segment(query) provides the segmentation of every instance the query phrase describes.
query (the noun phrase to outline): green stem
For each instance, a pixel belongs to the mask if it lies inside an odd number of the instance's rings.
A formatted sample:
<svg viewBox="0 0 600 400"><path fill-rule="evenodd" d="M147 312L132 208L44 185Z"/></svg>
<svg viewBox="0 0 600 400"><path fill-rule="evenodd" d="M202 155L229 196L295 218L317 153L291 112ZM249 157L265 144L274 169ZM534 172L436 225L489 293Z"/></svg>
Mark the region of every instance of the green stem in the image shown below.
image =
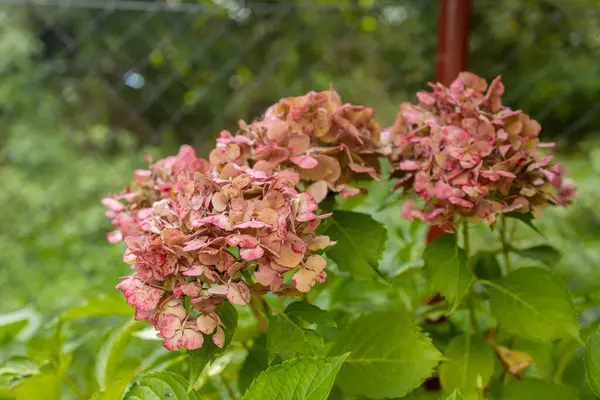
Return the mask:
<svg viewBox="0 0 600 400"><path fill-rule="evenodd" d="M504 258L507 270L510 273L512 270L512 264L510 258L510 249L509 242L507 236L507 222L505 216L501 214L499 223L500 227L500 238L502 246L502 251Z"/></svg>
<svg viewBox="0 0 600 400"><path fill-rule="evenodd" d="M473 285L471 285L467 298L468 306L469 310L470 322L474 332L479 332L480 328L477 319L476 314L475 299L475 295L473 291ZM470 241L468 221L463 221L463 243L466 259L466 265L468 270L471 271L470 258Z"/></svg>
<svg viewBox="0 0 600 400"><path fill-rule="evenodd" d="M261 332L266 332L268 329L268 324L260 310L261 306L257 301L256 297L251 297L249 304L250 308L254 316L257 321L259 328ZM250 274L246 268L241 272L247 284L249 284L253 282ZM262 305L268 318L271 315L268 309L267 310L268 305L265 306L266 302L262 299L264 303Z"/></svg>

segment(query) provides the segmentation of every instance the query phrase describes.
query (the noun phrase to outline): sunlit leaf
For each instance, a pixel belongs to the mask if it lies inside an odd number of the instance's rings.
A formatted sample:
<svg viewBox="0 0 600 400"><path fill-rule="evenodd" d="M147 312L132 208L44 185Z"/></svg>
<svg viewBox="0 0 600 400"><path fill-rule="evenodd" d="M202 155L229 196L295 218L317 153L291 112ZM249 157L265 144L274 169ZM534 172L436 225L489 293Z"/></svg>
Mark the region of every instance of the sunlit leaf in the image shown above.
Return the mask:
<svg viewBox="0 0 600 400"><path fill-rule="evenodd" d="M340 367L346 358L347 354L335 357L317 358L295 358L270 367L259 375L243 396L243 400L325 400L328 396Z"/></svg>

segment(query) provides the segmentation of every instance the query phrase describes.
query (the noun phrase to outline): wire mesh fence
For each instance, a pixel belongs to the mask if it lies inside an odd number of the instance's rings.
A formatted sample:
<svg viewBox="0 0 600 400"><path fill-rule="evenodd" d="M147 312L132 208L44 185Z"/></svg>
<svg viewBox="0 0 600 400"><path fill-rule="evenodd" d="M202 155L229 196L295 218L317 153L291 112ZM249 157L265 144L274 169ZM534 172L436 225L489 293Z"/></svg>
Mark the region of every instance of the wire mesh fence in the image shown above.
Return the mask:
<svg viewBox="0 0 600 400"><path fill-rule="evenodd" d="M85 129L98 124L134 132L142 142L159 143L168 140L198 143L215 136L222 128L234 129L237 119L253 119L278 98L334 86L345 100L376 107L382 124L390 123L400 101L411 100L414 92L433 79L438 0L268 1L215 0L211 1L147 0L49 0L45 1L1 0L0 55L0 105L4 114L17 118L36 117L36 105L41 98L58 103L53 112L60 114L60 123ZM512 107L525 109L540 120L547 136L562 139L578 138L599 129L600 79L598 58L600 10L590 10L591 1L500 1L484 0L475 2L470 42L470 69L490 79L502 73L507 89L506 100Z"/></svg>

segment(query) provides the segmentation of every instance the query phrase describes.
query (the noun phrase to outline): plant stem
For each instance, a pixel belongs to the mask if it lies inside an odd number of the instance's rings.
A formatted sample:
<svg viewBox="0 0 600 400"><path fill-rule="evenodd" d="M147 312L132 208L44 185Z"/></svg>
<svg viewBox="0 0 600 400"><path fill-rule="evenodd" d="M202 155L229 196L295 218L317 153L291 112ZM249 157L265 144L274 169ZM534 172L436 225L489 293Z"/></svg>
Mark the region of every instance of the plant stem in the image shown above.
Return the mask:
<svg viewBox="0 0 600 400"><path fill-rule="evenodd" d="M500 238L502 246L502 251L504 258L507 270L510 273L512 270L512 266L510 258L510 248L509 243L507 237L507 233L506 228L507 222L505 216L501 214L499 223L500 227Z"/></svg>
<svg viewBox="0 0 600 400"><path fill-rule="evenodd" d="M65 373L60 373L60 376L65 383L69 386L71 390L75 393L78 398L83 400L87 398L88 398L77 386L73 380Z"/></svg>
<svg viewBox="0 0 600 400"><path fill-rule="evenodd" d="M266 332L268 329L268 324L260 310L261 306L255 297L251 297L249 304L251 310L254 316L257 321L259 328L261 332ZM252 283L252 278L248 271L246 269L242 270L242 274L247 284ZM268 318L270 316L270 311L267 307L266 302L262 298L263 302L262 306Z"/></svg>
<svg viewBox="0 0 600 400"><path fill-rule="evenodd" d="M471 285L467 298L471 326L476 333L480 330L476 315L475 302L475 295L473 291L473 285ZM467 221L463 221L463 243L466 259L466 265L468 270L471 271L470 258L470 244L469 227Z"/></svg>

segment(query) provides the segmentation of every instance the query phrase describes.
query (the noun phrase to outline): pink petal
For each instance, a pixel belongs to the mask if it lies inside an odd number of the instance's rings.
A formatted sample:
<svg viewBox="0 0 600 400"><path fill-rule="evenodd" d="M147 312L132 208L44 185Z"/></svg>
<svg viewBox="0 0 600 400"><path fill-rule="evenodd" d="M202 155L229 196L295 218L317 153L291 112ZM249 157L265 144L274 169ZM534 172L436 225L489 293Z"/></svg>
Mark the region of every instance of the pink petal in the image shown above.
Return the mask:
<svg viewBox="0 0 600 400"><path fill-rule="evenodd" d="M116 212L122 211L126 208L125 207L124 205L118 201L112 198L105 198L101 200L102 204L108 208L113 211L118 211Z"/></svg>
<svg viewBox="0 0 600 400"><path fill-rule="evenodd" d="M212 336L212 340L215 345L220 348L223 348L225 343L225 335L223 330L221 327L217 327L217 332Z"/></svg>
<svg viewBox="0 0 600 400"><path fill-rule="evenodd" d="M189 350L194 350L202 347L204 339L202 333L199 332L192 329L184 329L180 342L181 346Z"/></svg>
<svg viewBox="0 0 600 400"><path fill-rule="evenodd" d="M249 221L238 224L233 227L235 229L255 228L258 229L263 228L267 228L271 227L271 225L266 223L254 220L255 221Z"/></svg>
<svg viewBox="0 0 600 400"><path fill-rule="evenodd" d="M474 204L471 202L467 200L453 196L448 199L452 204L454 204L463 207L470 208L474 207Z"/></svg>
<svg viewBox="0 0 600 400"><path fill-rule="evenodd" d="M114 230L116 231L112 231L106 234L106 238L109 243L113 244L119 242L123 239L123 235L122 234L119 230Z"/></svg>
<svg viewBox="0 0 600 400"><path fill-rule="evenodd" d="M258 240L256 237L249 235L241 234L239 235L232 235L227 237L226 241L228 245L233 246L239 246L243 248L253 248L258 246Z"/></svg>
<svg viewBox="0 0 600 400"><path fill-rule="evenodd" d="M306 190L306 192L310 193L313 197L316 202L319 203L323 200L324 200L328 192L328 186L326 181L322 180L321 180L311 184Z"/></svg>
<svg viewBox="0 0 600 400"><path fill-rule="evenodd" d="M196 321L197 326L200 331L205 334L210 334L214 331L218 324L219 320L215 313L204 313L198 317Z"/></svg>
<svg viewBox="0 0 600 400"><path fill-rule="evenodd" d="M176 315L172 314L162 314L158 319L157 323L155 327L160 333L164 338L171 338L175 336L177 332L181 329L181 321Z"/></svg>
<svg viewBox="0 0 600 400"><path fill-rule="evenodd" d="M289 160L293 163L304 169L310 169L314 168L318 165L318 161L314 158L310 156L292 156Z"/></svg>
<svg viewBox="0 0 600 400"><path fill-rule="evenodd" d="M183 249L185 252L197 250L205 247L209 244L206 241L198 239L195 239L188 241Z"/></svg>
<svg viewBox="0 0 600 400"><path fill-rule="evenodd" d="M240 249L240 256L242 259L250 261L251 260L255 260L261 258L264 254L264 250L259 246L258 246L254 248L244 248Z"/></svg>

